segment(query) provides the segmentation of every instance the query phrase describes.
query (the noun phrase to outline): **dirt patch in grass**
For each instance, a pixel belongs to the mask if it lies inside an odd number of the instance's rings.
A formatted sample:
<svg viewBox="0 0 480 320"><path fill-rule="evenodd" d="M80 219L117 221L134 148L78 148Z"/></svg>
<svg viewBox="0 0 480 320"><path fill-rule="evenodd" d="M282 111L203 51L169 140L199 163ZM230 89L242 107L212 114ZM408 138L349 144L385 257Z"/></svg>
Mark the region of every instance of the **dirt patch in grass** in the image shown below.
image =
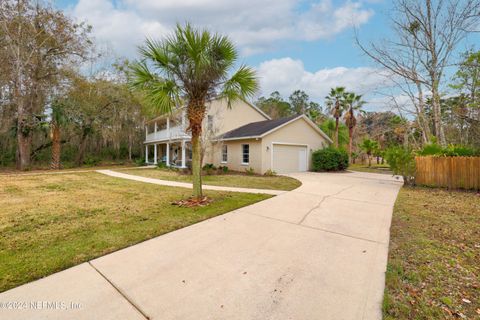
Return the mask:
<svg viewBox="0 0 480 320"><path fill-rule="evenodd" d="M232 174L208 175L202 176L202 182L207 185L249 188L280 190L292 190L298 188L301 184L301 182L294 178L283 176L269 176L249 175L234 173ZM180 174L179 172L172 170L157 168L152 169L136 170L120 170L124 173L158 179L192 183L192 175Z"/></svg>
<svg viewBox="0 0 480 320"><path fill-rule="evenodd" d="M205 207L189 208L174 206L172 202L191 196L191 189L166 187L108 177L97 173L74 173L57 175L0 176L0 292L64 269L105 254L235 209L271 197L267 195L219 192L205 192L212 203Z"/></svg>
<svg viewBox="0 0 480 320"><path fill-rule="evenodd" d="M400 192L395 205L392 224L388 266L386 278L386 288L383 307L385 319L480 319L480 195L472 192L452 191L416 187L418 188L403 188Z"/></svg>

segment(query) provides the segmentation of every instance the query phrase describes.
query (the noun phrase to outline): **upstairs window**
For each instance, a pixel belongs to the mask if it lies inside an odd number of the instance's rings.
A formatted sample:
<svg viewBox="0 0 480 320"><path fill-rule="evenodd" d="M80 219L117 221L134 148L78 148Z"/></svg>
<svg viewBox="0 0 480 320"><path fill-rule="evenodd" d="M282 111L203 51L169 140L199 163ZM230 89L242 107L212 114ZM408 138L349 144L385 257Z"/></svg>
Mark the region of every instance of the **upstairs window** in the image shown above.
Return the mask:
<svg viewBox="0 0 480 320"><path fill-rule="evenodd" d="M222 148L222 163L226 163L228 159L228 149L227 145L223 145Z"/></svg>
<svg viewBox="0 0 480 320"><path fill-rule="evenodd" d="M249 144L243 144L242 147L242 164L249 164Z"/></svg>
<svg viewBox="0 0 480 320"><path fill-rule="evenodd" d="M212 115L208 115L207 118L207 128L209 131L213 131L213 117Z"/></svg>

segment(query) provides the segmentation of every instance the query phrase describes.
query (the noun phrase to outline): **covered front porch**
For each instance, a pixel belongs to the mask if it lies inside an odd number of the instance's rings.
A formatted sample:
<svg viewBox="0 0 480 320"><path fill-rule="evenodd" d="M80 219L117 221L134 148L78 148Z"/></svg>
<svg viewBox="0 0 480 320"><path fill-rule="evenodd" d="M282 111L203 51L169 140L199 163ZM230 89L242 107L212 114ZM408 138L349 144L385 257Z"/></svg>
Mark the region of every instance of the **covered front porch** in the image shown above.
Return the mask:
<svg viewBox="0 0 480 320"><path fill-rule="evenodd" d="M156 165L162 163L170 167L182 168L186 168L190 167L192 154L190 141L186 140L181 140L179 141L175 141L161 142L151 143L145 144L145 162L148 164L152 164Z"/></svg>

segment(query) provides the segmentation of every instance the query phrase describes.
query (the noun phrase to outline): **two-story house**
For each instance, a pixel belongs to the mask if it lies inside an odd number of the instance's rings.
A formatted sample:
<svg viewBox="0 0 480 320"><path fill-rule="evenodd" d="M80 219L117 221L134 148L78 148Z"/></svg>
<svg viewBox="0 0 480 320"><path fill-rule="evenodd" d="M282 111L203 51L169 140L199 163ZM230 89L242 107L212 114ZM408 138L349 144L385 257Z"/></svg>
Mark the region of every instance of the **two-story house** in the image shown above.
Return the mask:
<svg viewBox="0 0 480 320"><path fill-rule="evenodd" d="M299 115L273 120L258 108L247 102L240 100L232 103L229 109L226 100L218 99L208 103L204 126L203 143L203 164L211 163L217 166L227 166L230 170L241 171L252 167L256 173L264 173L269 170L282 173L306 171L310 169L312 152L326 146L333 141L324 133L305 115ZM174 166L185 169L191 163L191 153L190 136L186 129L188 125L184 112L179 112L158 117L146 123L145 129L146 137L145 142L146 162L152 164L162 162L169 166Z"/></svg>

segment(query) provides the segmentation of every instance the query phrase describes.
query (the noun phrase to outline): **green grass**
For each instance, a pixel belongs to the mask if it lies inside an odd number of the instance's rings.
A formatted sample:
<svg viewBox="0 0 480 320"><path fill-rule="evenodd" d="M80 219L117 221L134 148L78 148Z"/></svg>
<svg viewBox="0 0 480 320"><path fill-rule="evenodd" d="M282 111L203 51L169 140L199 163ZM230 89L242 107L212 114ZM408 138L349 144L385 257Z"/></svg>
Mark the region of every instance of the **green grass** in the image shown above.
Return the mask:
<svg viewBox="0 0 480 320"><path fill-rule="evenodd" d="M172 205L173 201L189 197L191 193L190 189L165 187L109 177L96 173L68 173L64 174L16 176L0 176L0 292L142 241L268 198L268 195L218 192L205 192L214 202L206 207L190 208L182 208Z"/></svg>
<svg viewBox="0 0 480 320"><path fill-rule="evenodd" d="M389 258L386 277L386 287L383 307L385 319L480 319L480 194L456 191L450 192L441 189L417 188L404 188L400 192L395 205L391 231Z"/></svg>
<svg viewBox="0 0 480 320"><path fill-rule="evenodd" d="M351 164L348 168L348 170L361 172L376 173L386 174L393 175L393 173L390 169L390 167L386 164L377 164L372 162L372 164L369 168L368 164Z"/></svg>
<svg viewBox="0 0 480 320"><path fill-rule="evenodd" d="M292 190L298 188L301 184L301 182L294 178L283 176L265 176L237 174L222 174L220 175L208 175L202 176L202 182L207 185L250 188L280 190ZM192 183L192 176L190 175L181 174L176 171L165 169L156 168L154 169L145 169L121 170L122 173L173 181Z"/></svg>

